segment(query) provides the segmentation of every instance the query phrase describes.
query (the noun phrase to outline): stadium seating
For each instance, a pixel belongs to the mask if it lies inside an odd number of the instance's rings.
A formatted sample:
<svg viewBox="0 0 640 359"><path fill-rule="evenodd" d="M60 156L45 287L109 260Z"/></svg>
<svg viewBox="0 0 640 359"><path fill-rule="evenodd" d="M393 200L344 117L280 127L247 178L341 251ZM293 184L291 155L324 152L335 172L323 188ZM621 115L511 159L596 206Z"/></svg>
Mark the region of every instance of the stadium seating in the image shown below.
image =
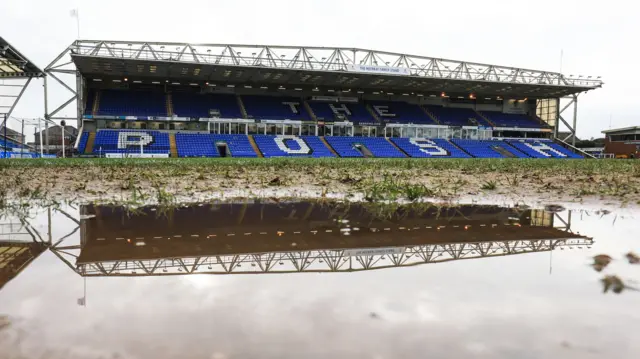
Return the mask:
<svg viewBox="0 0 640 359"><path fill-rule="evenodd" d="M256 96L244 95L242 99L245 109L249 118L258 119L266 119L283 120L287 119L294 120L310 120L311 118L304 107L303 102L300 98L286 97Z"/></svg>
<svg viewBox="0 0 640 359"><path fill-rule="evenodd" d="M443 139L402 138L390 138L390 140L411 157L418 158L470 158L471 156L458 148L447 140Z"/></svg>
<svg viewBox="0 0 640 359"><path fill-rule="evenodd" d="M223 143L227 145L229 152L232 157L258 157L252 146L247 135L229 134L215 134L211 136L213 140L214 144Z"/></svg>
<svg viewBox="0 0 640 359"><path fill-rule="evenodd" d="M544 125L538 121L526 115L522 114L510 114L498 112L481 112L481 114L487 118L498 127L509 127L532 128L540 128Z"/></svg>
<svg viewBox="0 0 640 359"><path fill-rule="evenodd" d="M503 141L497 140L481 140L459 139L452 139L451 142L474 157L481 158L529 158L529 156L519 151Z"/></svg>
<svg viewBox="0 0 640 359"><path fill-rule="evenodd" d="M96 133L94 144L93 153L99 154L114 153L140 153L140 143L143 143L143 152L153 154L168 154L170 151L169 138L169 134L156 131L130 130L101 130Z"/></svg>
<svg viewBox="0 0 640 359"><path fill-rule="evenodd" d="M89 136L89 132L86 132L86 131L81 134L80 140L78 144L78 153L84 153L85 151L85 150Z"/></svg>
<svg viewBox="0 0 640 359"><path fill-rule="evenodd" d="M100 95L100 100L97 115L114 116L150 116L167 117L166 100L165 94L160 92L145 91L103 90ZM91 111L88 107L86 111Z"/></svg>
<svg viewBox="0 0 640 359"><path fill-rule="evenodd" d="M340 157L365 157L365 153L369 152L373 157L390 158L396 158L407 157L384 138L378 137L351 137L329 136L324 138ZM358 146L362 146L359 151Z"/></svg>
<svg viewBox="0 0 640 359"><path fill-rule="evenodd" d="M309 104L317 119L327 121L334 121L338 120L337 115L344 115L345 118L354 123L376 123L376 121L368 111L364 105L359 103L341 102L329 102L309 101Z"/></svg>
<svg viewBox="0 0 640 359"><path fill-rule="evenodd" d="M425 124L430 124L435 125L436 123L417 105L402 102L380 101L373 101L368 103L372 109L383 122L388 123L402 123Z"/></svg>
<svg viewBox="0 0 640 359"><path fill-rule="evenodd" d="M437 118L441 125L460 126L492 126L487 122L472 109L466 108L443 107L437 106L426 106L426 109Z"/></svg>
<svg viewBox="0 0 640 359"><path fill-rule="evenodd" d="M507 140L506 142L510 144L517 149L531 157L536 158L583 158L582 156L570 151L555 143L549 140Z"/></svg>
<svg viewBox="0 0 640 359"><path fill-rule="evenodd" d="M312 157L316 158L323 157L335 157L331 151L324 144L319 137L313 136L290 136L280 135L276 136L268 135L253 135L256 144L264 157Z"/></svg>
<svg viewBox="0 0 640 359"><path fill-rule="evenodd" d="M83 113L86 115L92 115L93 106L95 98L95 91L91 89L87 91L86 100L85 112Z"/></svg>
<svg viewBox="0 0 640 359"><path fill-rule="evenodd" d="M173 112L175 116L182 117L205 118L215 117L226 118L243 118L236 96L231 94L200 94L177 92L173 92L172 96ZM213 116L210 110L219 110L220 116Z"/></svg>
<svg viewBox="0 0 640 359"><path fill-rule="evenodd" d="M10 149L17 148L21 148L24 146L22 145L17 143L9 140L1 139L0 140L0 148L5 148Z"/></svg>
<svg viewBox="0 0 640 359"><path fill-rule="evenodd" d="M212 137L210 134L184 133L177 133L175 136L178 157L220 157L220 155Z"/></svg>

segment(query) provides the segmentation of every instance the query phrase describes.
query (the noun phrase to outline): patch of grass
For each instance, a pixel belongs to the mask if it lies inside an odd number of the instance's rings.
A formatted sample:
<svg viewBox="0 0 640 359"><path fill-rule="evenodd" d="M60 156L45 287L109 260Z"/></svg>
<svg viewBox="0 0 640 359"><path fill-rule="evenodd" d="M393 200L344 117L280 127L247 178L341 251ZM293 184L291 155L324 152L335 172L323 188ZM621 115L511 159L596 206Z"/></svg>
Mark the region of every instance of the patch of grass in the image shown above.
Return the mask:
<svg viewBox="0 0 640 359"><path fill-rule="evenodd" d="M482 190L496 190L497 186L497 183L494 181L487 181L483 183L481 187Z"/></svg>
<svg viewBox="0 0 640 359"><path fill-rule="evenodd" d="M433 197L435 193L434 191L428 188L422 184L408 184L404 186L404 191L405 197L409 200L413 202L419 199L426 197Z"/></svg>

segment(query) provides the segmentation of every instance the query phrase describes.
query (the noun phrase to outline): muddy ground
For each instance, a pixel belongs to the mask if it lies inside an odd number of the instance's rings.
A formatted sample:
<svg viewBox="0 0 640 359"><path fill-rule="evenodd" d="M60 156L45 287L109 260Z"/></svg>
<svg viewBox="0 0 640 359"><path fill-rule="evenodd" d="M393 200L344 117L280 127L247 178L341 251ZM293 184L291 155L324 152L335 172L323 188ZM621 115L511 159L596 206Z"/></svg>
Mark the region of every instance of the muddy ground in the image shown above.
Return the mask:
<svg viewBox="0 0 640 359"><path fill-rule="evenodd" d="M534 198L540 201L576 202L591 199L634 205L640 204L640 162L627 161L507 160L368 160L262 159L225 161L218 159L199 159L195 160L125 161L87 160L48 161L39 163L6 161L0 167L0 194L4 200L100 201L138 204L143 203L174 203L224 197L343 197L350 199L371 201L435 199L476 198L499 196L516 200Z"/></svg>

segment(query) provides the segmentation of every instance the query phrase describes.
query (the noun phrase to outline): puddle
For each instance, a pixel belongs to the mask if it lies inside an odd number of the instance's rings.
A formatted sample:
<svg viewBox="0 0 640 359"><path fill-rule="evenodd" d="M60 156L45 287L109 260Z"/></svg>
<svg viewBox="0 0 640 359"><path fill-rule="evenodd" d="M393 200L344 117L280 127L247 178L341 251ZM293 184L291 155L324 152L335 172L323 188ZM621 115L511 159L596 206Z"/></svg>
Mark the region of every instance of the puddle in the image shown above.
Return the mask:
<svg viewBox="0 0 640 359"><path fill-rule="evenodd" d="M639 319L640 292L602 293L601 277L614 274L634 286L633 280L640 280L640 268L625 263L624 254L637 249L637 209L600 210L596 209L506 207L491 205L393 205L261 200L184 205L170 210L151 206L128 209L118 206L88 205L33 209L26 215L6 214L0 221L0 316L0 358L32 357L53 358L170 358L307 357L406 358L475 356L480 357L550 357L579 358L612 355L617 358L635 357L640 347L634 335ZM615 258L600 274L591 268L592 256L605 253Z"/></svg>

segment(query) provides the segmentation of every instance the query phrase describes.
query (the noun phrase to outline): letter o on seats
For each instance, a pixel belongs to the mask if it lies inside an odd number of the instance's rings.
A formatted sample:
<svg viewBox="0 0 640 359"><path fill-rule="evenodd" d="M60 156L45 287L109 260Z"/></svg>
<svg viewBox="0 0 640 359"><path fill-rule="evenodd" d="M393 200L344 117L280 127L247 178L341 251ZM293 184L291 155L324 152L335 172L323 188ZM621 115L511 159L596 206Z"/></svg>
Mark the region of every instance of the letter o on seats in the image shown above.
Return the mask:
<svg viewBox="0 0 640 359"><path fill-rule="evenodd" d="M280 135L275 138L275 142L279 149L284 152L288 154L308 154L312 151L303 139L297 136L289 135ZM285 142L287 140L291 140L296 142L300 148L298 149L292 149L287 146Z"/></svg>

